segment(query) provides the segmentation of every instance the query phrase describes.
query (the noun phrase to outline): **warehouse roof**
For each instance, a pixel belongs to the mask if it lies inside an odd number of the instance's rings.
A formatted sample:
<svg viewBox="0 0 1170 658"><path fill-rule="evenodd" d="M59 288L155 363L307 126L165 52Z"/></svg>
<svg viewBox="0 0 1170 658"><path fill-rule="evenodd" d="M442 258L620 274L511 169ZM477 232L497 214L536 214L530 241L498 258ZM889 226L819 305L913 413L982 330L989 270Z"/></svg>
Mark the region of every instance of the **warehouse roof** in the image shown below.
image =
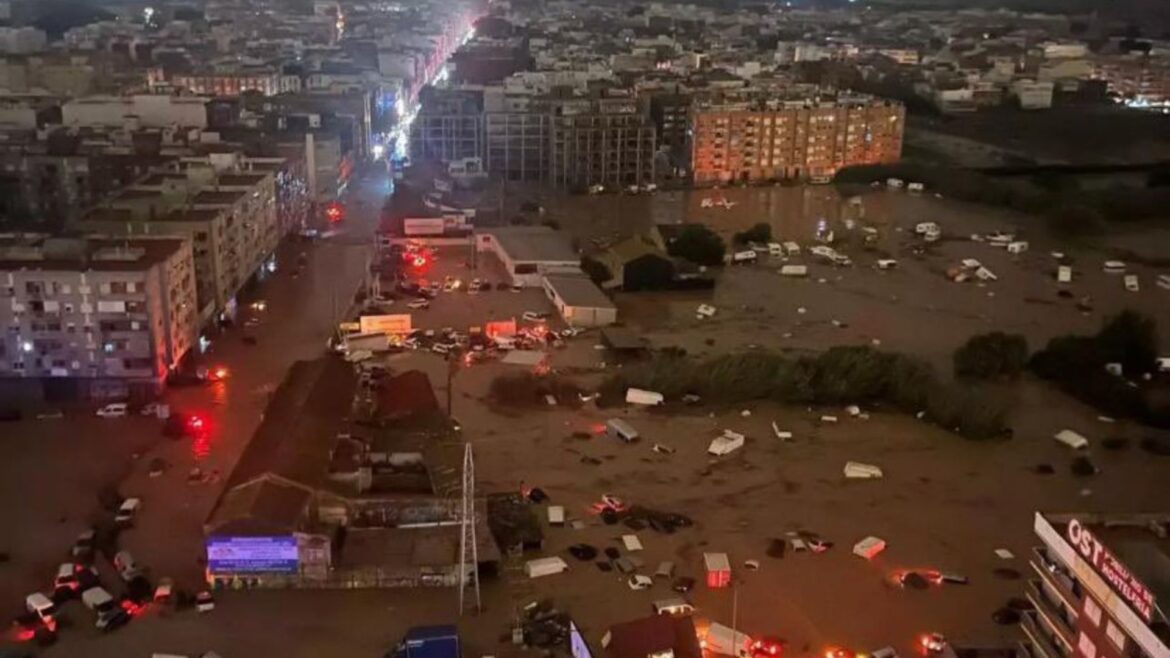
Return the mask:
<svg viewBox="0 0 1170 658"><path fill-rule="evenodd" d="M616 308L612 301L604 294L592 280L583 276L545 276L545 282L567 306L595 308Z"/></svg>
<svg viewBox="0 0 1170 658"><path fill-rule="evenodd" d="M508 227L494 228L488 231L512 260L525 262L540 261L570 262L575 263L579 261L579 257L566 236L558 231L544 226L514 226Z"/></svg>

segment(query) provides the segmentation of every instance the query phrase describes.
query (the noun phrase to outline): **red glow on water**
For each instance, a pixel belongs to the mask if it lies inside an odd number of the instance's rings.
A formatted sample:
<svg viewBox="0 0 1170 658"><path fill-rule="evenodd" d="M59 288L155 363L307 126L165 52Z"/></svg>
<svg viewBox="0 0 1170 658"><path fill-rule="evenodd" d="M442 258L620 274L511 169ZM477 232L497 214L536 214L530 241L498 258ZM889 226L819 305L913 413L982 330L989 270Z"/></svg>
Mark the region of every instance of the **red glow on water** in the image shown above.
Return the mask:
<svg viewBox="0 0 1170 658"><path fill-rule="evenodd" d="M140 605L130 600L123 600L120 605L131 617L139 616L145 609L145 605Z"/></svg>
<svg viewBox="0 0 1170 658"><path fill-rule="evenodd" d="M16 640L20 642L25 642L33 640L35 637L35 629L22 628L17 631L16 636Z"/></svg>
<svg viewBox="0 0 1170 658"><path fill-rule="evenodd" d="M607 428L604 423L595 423L589 426L590 432L594 434L602 434L606 432Z"/></svg>
<svg viewBox="0 0 1170 658"><path fill-rule="evenodd" d="M344 216L344 209L340 203L336 202L332 202L327 207L325 211L326 217L330 223L338 223Z"/></svg>

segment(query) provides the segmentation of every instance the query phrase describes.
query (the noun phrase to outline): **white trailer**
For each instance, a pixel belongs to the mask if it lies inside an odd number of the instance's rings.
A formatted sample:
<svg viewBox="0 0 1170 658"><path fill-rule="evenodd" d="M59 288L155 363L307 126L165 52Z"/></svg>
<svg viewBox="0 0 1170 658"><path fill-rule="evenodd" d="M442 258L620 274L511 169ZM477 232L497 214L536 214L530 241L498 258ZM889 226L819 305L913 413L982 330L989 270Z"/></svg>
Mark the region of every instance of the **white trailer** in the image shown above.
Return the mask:
<svg viewBox="0 0 1170 658"><path fill-rule="evenodd" d="M719 655L730 656L737 658L746 658L750 656L751 639L747 634L718 623L712 623L701 642L702 648L711 653Z"/></svg>
<svg viewBox="0 0 1170 658"><path fill-rule="evenodd" d="M661 393L634 388L628 388L626 395L626 402L629 404L635 404L649 406L656 406L664 403L664 397Z"/></svg>
<svg viewBox="0 0 1170 658"><path fill-rule="evenodd" d="M540 558L528 561L525 565L525 573L530 578L535 578L558 574L568 570L568 565L561 557L555 557Z"/></svg>

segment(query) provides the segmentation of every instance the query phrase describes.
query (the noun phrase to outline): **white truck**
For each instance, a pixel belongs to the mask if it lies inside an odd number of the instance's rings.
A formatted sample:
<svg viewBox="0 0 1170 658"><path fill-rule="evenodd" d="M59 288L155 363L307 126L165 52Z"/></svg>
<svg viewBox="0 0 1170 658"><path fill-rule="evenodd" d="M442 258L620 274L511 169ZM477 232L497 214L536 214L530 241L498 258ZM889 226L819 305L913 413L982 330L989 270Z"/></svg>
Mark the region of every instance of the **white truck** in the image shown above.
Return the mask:
<svg viewBox="0 0 1170 658"><path fill-rule="evenodd" d="M701 647L709 653L737 658L749 658L751 654L751 638L746 634L718 623L712 623L701 641Z"/></svg>

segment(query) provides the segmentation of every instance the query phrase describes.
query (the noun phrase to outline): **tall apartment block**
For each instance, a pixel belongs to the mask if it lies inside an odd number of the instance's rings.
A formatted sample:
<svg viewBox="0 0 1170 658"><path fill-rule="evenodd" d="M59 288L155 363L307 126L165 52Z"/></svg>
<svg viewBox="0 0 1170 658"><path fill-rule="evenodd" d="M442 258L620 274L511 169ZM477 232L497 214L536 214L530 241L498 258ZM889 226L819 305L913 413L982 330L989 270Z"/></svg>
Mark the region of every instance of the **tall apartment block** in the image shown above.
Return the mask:
<svg viewBox="0 0 1170 658"><path fill-rule="evenodd" d="M247 280L257 273L274 252L282 235L276 209L275 173L269 171L215 172L208 166L190 165L186 171L154 174L138 182L86 216L77 226L81 230L109 235L185 237L192 242L197 284L200 323L209 322L217 312L234 313L236 294Z"/></svg>
<svg viewBox="0 0 1170 658"><path fill-rule="evenodd" d="M161 388L170 369L175 368L196 343L198 325L194 261L190 242L182 239L116 239L21 237L0 239L0 355L0 388L13 394L13 384L26 386L21 393L55 400L148 397Z"/></svg>
<svg viewBox="0 0 1170 658"><path fill-rule="evenodd" d="M551 183L561 186L587 186L591 185L622 186L648 183L654 181L657 131L649 115L633 99L600 99L582 107L567 104L558 106L554 112L551 148Z"/></svg>
<svg viewBox="0 0 1170 658"><path fill-rule="evenodd" d="M1170 655L1170 627L1165 606L1170 599L1170 514L1035 514L1034 529L1042 544L1030 554L1032 571L1025 594L1035 608L1023 614L1021 625L1026 640L1022 648L1026 657L1037 658L1165 658Z"/></svg>
<svg viewBox="0 0 1170 658"><path fill-rule="evenodd" d="M791 179L826 181L842 168L853 165L896 162L901 154L905 113L903 106L893 102L865 97L849 96L827 101L784 101L765 105L751 102L719 104L698 103L692 111L691 165L695 185Z"/></svg>

